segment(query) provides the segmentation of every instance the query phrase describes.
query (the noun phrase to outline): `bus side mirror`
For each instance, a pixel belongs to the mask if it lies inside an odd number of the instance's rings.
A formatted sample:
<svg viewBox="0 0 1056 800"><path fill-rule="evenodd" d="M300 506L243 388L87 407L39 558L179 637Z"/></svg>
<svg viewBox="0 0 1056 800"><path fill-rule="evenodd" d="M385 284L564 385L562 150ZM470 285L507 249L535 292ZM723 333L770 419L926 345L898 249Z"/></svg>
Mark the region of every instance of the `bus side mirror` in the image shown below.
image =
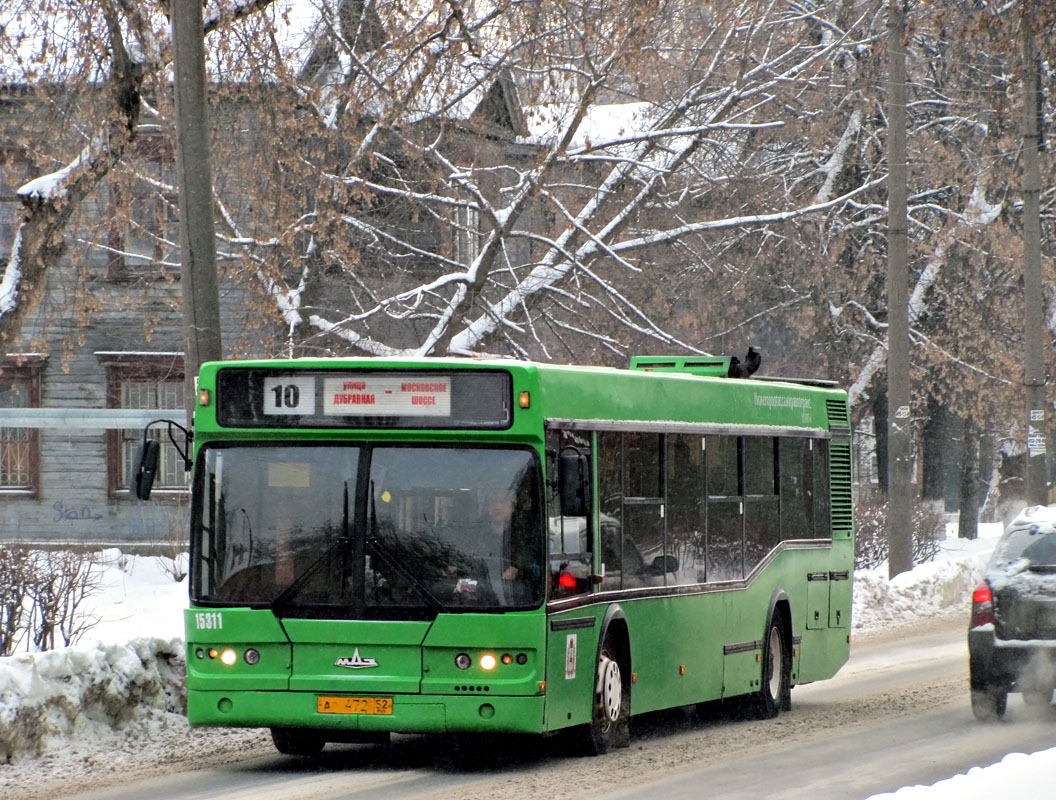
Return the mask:
<svg viewBox="0 0 1056 800"><path fill-rule="evenodd" d="M160 446L159 442L154 439L145 438L139 450L135 464L130 488L133 495L140 500L148 500L150 496L158 465Z"/></svg>
<svg viewBox="0 0 1056 800"><path fill-rule="evenodd" d="M567 451L560 454L558 460L558 477L562 516L570 517L585 517L587 513L587 479L588 473L586 456L576 451Z"/></svg>

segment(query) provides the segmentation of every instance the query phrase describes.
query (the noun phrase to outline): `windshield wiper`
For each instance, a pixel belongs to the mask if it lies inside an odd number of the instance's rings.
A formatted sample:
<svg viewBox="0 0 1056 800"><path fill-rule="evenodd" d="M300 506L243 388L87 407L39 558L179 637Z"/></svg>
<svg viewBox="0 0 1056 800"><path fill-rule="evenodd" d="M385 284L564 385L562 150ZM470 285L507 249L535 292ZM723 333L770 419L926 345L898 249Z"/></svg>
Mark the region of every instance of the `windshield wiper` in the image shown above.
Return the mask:
<svg viewBox="0 0 1056 800"><path fill-rule="evenodd" d="M275 597L270 604L271 610L276 611L295 597L305 585L318 571L321 566L327 563L332 556L341 549L346 553L352 537L346 536L340 536L313 562L288 586Z"/></svg>
<svg viewBox="0 0 1056 800"><path fill-rule="evenodd" d="M438 609L443 608L443 603L410 571L399 562L379 537L374 536L367 541L373 552L377 555L414 589L420 595L428 601L430 605Z"/></svg>
<svg viewBox="0 0 1056 800"><path fill-rule="evenodd" d="M369 506L370 516L369 523L371 535L367 542L378 556L387 564L433 607L439 609L443 609L443 603L410 571L392 553L377 534L378 529L375 502L374 483L371 479L369 486Z"/></svg>
<svg viewBox="0 0 1056 800"><path fill-rule="evenodd" d="M337 537L331 545L314 561L288 586L284 589L272 600L270 607L273 611L277 610L295 597L305 585L318 571L320 567L328 562L331 556L340 550L342 557L342 564L347 566L347 558L349 547L352 541L349 530L348 485L344 481L342 525L341 535ZM346 571L348 567L343 566L342 573Z"/></svg>

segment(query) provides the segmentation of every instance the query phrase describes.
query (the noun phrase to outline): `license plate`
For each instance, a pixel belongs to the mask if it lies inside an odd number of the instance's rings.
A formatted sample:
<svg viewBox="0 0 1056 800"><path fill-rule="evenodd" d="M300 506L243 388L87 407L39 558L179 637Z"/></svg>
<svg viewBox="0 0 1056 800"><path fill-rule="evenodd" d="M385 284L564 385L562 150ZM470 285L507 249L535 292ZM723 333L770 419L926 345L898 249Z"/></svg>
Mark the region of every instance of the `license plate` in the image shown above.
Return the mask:
<svg viewBox="0 0 1056 800"><path fill-rule="evenodd" d="M389 697L346 697L318 696L317 701L317 713L371 715L391 715L393 711L393 699Z"/></svg>

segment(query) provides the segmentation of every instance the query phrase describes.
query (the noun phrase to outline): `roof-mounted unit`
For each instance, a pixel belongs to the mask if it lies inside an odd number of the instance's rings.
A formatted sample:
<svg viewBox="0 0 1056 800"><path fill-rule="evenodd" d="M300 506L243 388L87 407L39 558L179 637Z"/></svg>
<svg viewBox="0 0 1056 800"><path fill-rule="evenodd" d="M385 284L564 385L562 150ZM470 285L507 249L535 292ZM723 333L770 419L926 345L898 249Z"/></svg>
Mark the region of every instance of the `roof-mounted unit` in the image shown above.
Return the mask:
<svg viewBox="0 0 1056 800"><path fill-rule="evenodd" d="M633 370L686 373L701 376L708 376L725 377L729 375L731 358L727 356L712 357L692 356L632 356L629 369Z"/></svg>
<svg viewBox="0 0 1056 800"><path fill-rule="evenodd" d="M676 372L702 376L745 378L751 377L759 368L761 362L760 351L754 347L749 347L744 361L734 356L635 356L631 358L630 369L637 370L663 372Z"/></svg>

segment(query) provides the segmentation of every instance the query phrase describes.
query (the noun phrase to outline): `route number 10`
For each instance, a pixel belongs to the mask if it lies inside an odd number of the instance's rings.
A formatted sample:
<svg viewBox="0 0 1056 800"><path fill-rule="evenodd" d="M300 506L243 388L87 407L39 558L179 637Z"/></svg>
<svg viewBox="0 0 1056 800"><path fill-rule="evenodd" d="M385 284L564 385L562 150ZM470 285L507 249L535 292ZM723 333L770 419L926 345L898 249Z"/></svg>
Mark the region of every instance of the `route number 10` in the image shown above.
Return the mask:
<svg viewBox="0 0 1056 800"><path fill-rule="evenodd" d="M315 378L279 377L269 377L264 380L263 412L267 415L301 415L315 413Z"/></svg>
<svg viewBox="0 0 1056 800"><path fill-rule="evenodd" d="M274 396L274 404L275 408L297 408L299 404L300 390L298 386L294 384L288 384L286 385L277 385L272 388Z"/></svg>

